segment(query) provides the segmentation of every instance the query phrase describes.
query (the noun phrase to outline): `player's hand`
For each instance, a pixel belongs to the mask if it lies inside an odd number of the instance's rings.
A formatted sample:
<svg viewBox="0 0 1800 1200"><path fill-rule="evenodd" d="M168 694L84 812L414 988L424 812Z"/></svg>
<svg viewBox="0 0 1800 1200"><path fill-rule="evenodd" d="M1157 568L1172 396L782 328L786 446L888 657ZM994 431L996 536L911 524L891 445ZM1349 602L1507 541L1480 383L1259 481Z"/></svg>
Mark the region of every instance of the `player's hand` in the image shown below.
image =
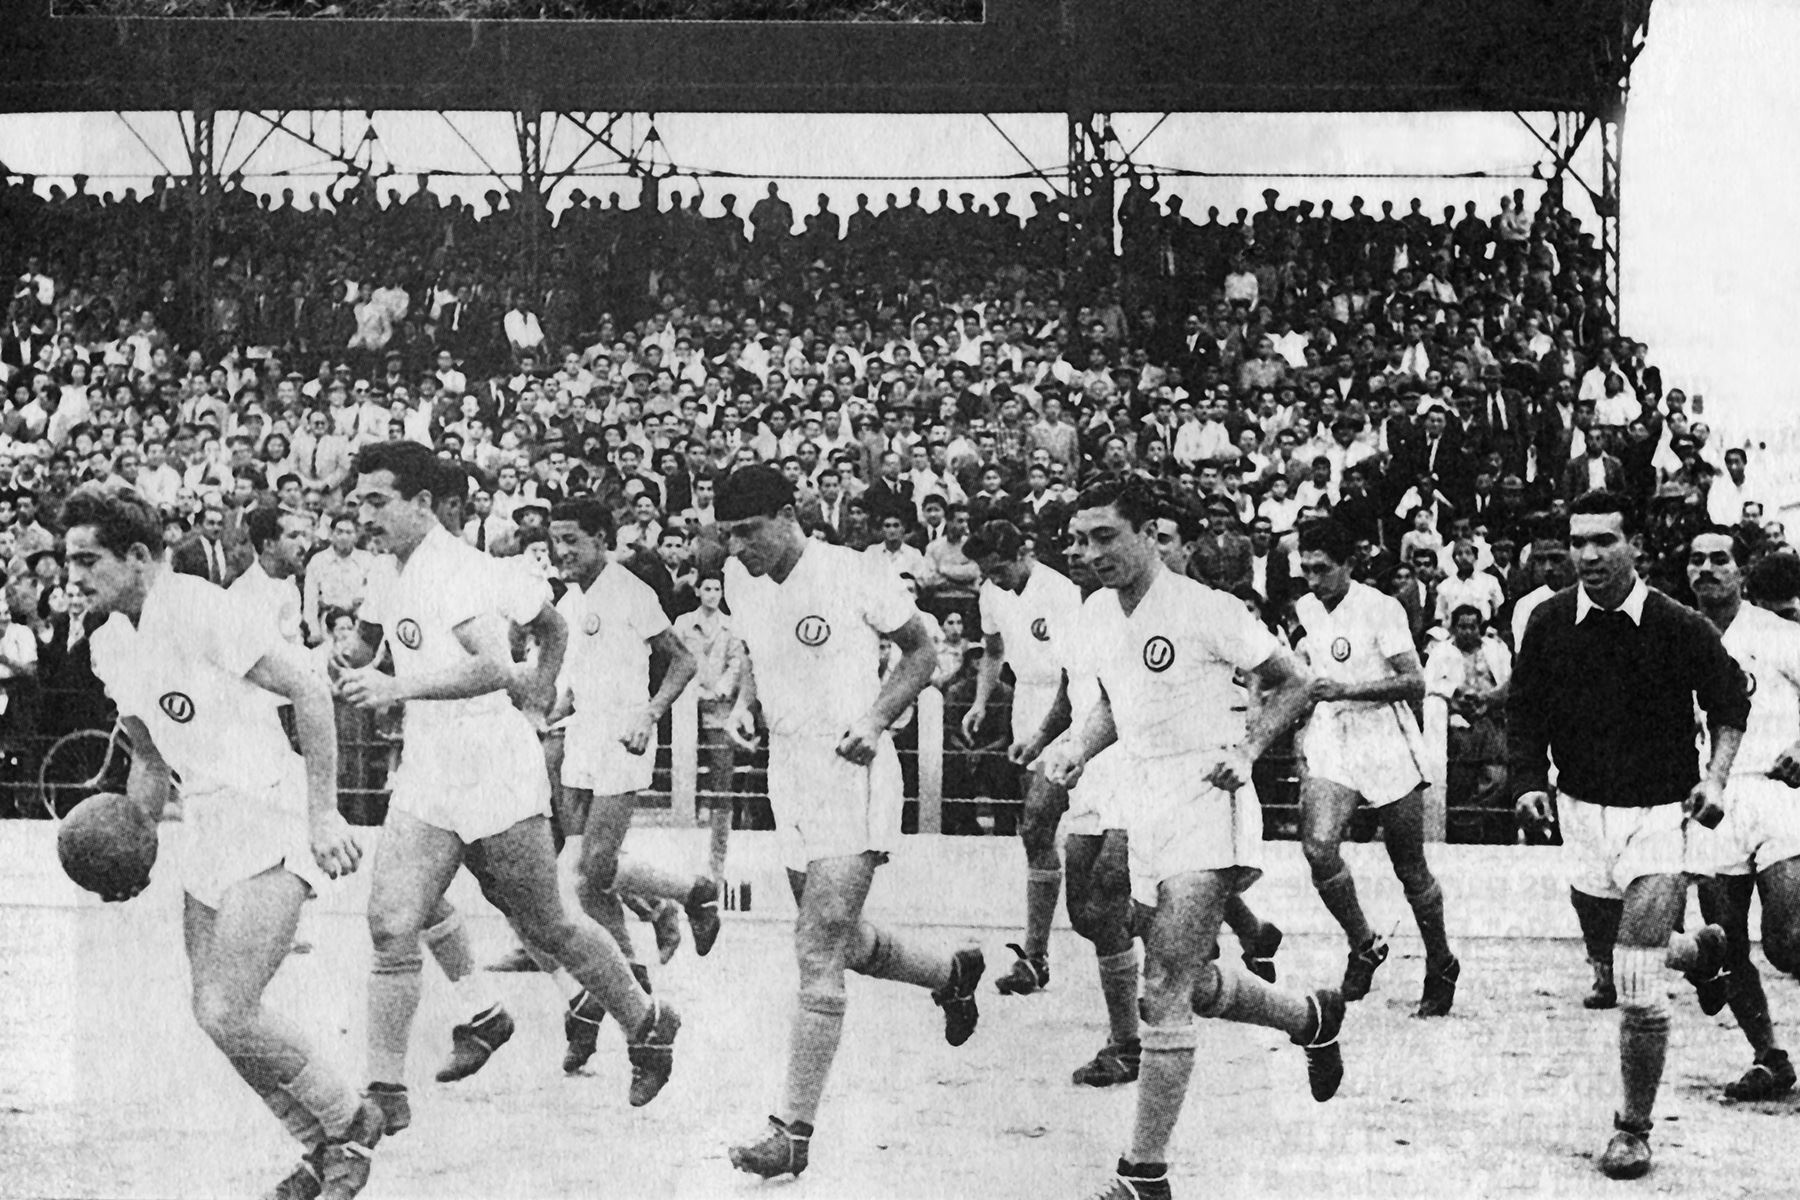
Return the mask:
<svg viewBox="0 0 1800 1200"><path fill-rule="evenodd" d="M758 750L756 722L754 714L748 707L738 706L733 709L727 721L726 728L727 735L739 746L750 753Z"/></svg>
<svg viewBox="0 0 1800 1200"><path fill-rule="evenodd" d="M315 813L310 819L310 845L315 861L329 878L336 879L353 873L361 863L362 851L347 823L337 811Z"/></svg>
<svg viewBox="0 0 1800 1200"><path fill-rule="evenodd" d="M1314 676L1309 682L1307 688L1307 698L1314 703L1335 701L1343 698L1343 687L1338 681L1322 676Z"/></svg>
<svg viewBox="0 0 1800 1200"><path fill-rule="evenodd" d="M1207 784L1222 791L1234 793L1251 781L1253 761L1241 749L1232 748L1206 776Z"/></svg>
<svg viewBox="0 0 1800 1200"><path fill-rule="evenodd" d="M1724 805L1723 788L1717 781L1707 778L1700 781L1692 788L1683 803L1683 809L1689 819L1708 829L1716 829L1724 817Z"/></svg>
<svg viewBox="0 0 1800 1200"><path fill-rule="evenodd" d="M1522 827L1539 831L1545 830L1552 824L1552 818L1549 794L1543 791L1532 791L1522 794L1515 802L1515 815L1518 822Z"/></svg>
<svg viewBox="0 0 1800 1200"><path fill-rule="evenodd" d="M148 876L145 879L123 888L108 892L98 893L104 903L121 903L133 899L148 887L149 881Z"/></svg>
<svg viewBox="0 0 1800 1200"><path fill-rule="evenodd" d="M977 731L986 718L986 706L972 704L964 715L960 726L963 739L966 744L972 745Z"/></svg>
<svg viewBox="0 0 1800 1200"><path fill-rule="evenodd" d="M838 755L859 766L869 765L875 757L883 730L870 718L865 716L850 727L842 737L836 749Z"/></svg>
<svg viewBox="0 0 1800 1200"><path fill-rule="evenodd" d="M649 708L638 710L619 739L629 753L641 756L654 741L657 723Z"/></svg>
<svg viewBox="0 0 1800 1200"><path fill-rule="evenodd" d="M1006 756L1010 762L1022 766L1031 762L1039 756L1035 738L1014 741L1009 744L1006 751Z"/></svg>
<svg viewBox="0 0 1800 1200"><path fill-rule="evenodd" d="M1796 743L1783 751L1768 772L1769 777L1781 782L1791 788L1800 788L1800 743Z"/></svg>
<svg viewBox="0 0 1800 1200"><path fill-rule="evenodd" d="M556 701L555 681L542 679L536 668L527 664L520 664L515 667L508 689L509 698L517 709L528 714L547 714Z"/></svg>
<svg viewBox="0 0 1800 1200"><path fill-rule="evenodd" d="M1048 783L1068 789L1077 785L1086 764L1077 760L1071 748L1065 744L1058 743L1045 750L1030 765L1030 769L1040 772Z"/></svg>
<svg viewBox="0 0 1800 1200"><path fill-rule="evenodd" d="M338 692L345 701L357 707L373 710L386 708L402 700L397 679L370 668L360 668L343 672L339 679Z"/></svg>

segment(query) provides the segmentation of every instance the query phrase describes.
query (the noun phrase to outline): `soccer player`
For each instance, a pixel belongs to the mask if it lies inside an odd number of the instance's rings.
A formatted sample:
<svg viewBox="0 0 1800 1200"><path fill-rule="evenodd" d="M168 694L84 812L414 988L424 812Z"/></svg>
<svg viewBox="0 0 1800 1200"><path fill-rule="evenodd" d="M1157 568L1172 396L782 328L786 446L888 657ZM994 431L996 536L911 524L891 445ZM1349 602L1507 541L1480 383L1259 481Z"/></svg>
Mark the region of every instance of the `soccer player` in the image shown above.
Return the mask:
<svg viewBox="0 0 1800 1200"><path fill-rule="evenodd" d="M1517 657L1508 701L1510 781L1520 821L1549 821L1548 758L1553 754L1559 774L1561 825L1578 889L1591 896L1622 901L1615 954L1623 1096L1600 1167L1609 1177L1634 1179L1648 1171L1653 1110L1667 1047L1669 1020L1661 965L1709 978L1725 963L1726 938L1715 925L1690 934L1674 932L1686 904L1685 849L1690 821L1712 828L1722 820L1724 793L1750 709L1744 676L1707 620L1642 583L1634 569L1635 510L1627 498L1602 490L1582 495L1570 507L1570 543L1580 586L1551 596L1532 616ZM1694 737L1695 701L1706 714L1713 741L1707 772L1701 777Z"/></svg>
<svg viewBox="0 0 1800 1200"><path fill-rule="evenodd" d="M1260 876L1261 811L1250 782L1252 764L1272 738L1298 718L1307 704L1306 679L1289 652L1233 597L1167 571L1158 555L1154 533L1158 502L1144 481L1129 479L1099 483L1078 497L1070 526L1077 550L1104 586L1084 603L1078 633L1098 674L1100 694L1080 729L1044 767L1053 782L1068 783L1084 763L1114 743L1126 769L1132 899L1147 908L1143 1048L1134 1135L1103 1200L1168 1198L1167 1150L1192 1072L1197 1039L1194 1015L1281 1029L1306 1050L1312 1094L1321 1102L1335 1094L1343 1073L1337 1038L1345 1007L1333 988L1307 995L1270 984L1239 966L1213 960L1225 897L1246 888ZM1251 671L1264 689L1264 704L1247 724L1234 671Z"/></svg>
<svg viewBox="0 0 1800 1200"><path fill-rule="evenodd" d="M1011 667L1015 681L1011 714L1013 740L1007 758L1020 765L1056 699L1080 602L1080 591L1066 577L1025 554L1023 534L1010 522L994 519L965 541L962 552L978 565L982 579L977 598L985 643L973 702L960 724L965 738L971 741L986 718L987 706L1003 665ZM1063 879L1056 843L1057 823L1070 803L1066 789L1048 782L1041 772L1026 772L1020 832L1027 860L1026 921L1024 944L1007 946L1018 956L1010 972L996 982L1002 994L1031 994L1049 982L1048 947L1050 928Z"/></svg>
<svg viewBox="0 0 1800 1200"><path fill-rule="evenodd" d="M888 730L929 681L937 663L933 640L902 582L868 555L807 538L796 518L792 485L775 468L748 464L724 478L715 501L715 515L731 556L725 566L726 600L751 658L730 720L741 737L754 736L753 705L759 704L769 732L769 792L799 912L795 934L801 986L789 1044L785 1097L764 1138L729 1151L735 1167L767 1178L804 1171L819 1103L840 1038L846 1005L844 970L925 987L945 1013L945 1040L959 1046L971 1036L979 1019L975 993L984 965L980 950L929 951L861 917L877 868L899 841L903 796L899 762ZM880 640L885 637L901 652L897 663L880 675Z"/></svg>
<svg viewBox="0 0 1800 1200"><path fill-rule="evenodd" d="M135 491L86 485L71 494L62 511L71 581L108 620L92 636L93 669L119 710L134 754L127 795L156 818L170 796L172 772L181 775L186 836L178 869L185 893L184 927L197 1021L235 1070L306 1150L301 1163L271 1194L279 1200L339 1200L359 1194L369 1177L372 1150L383 1135L382 1113L321 1061L297 1029L262 1005L262 996L291 945L303 902L322 878L346 876L358 867L362 852L337 810L337 746L330 688L299 648L288 644L266 614L201 578L173 573L166 564L160 515ZM301 753L293 753L269 695L292 703Z"/></svg>
<svg viewBox="0 0 1800 1200"><path fill-rule="evenodd" d="M369 652L385 641L394 656L394 676L357 666L340 674L340 695L371 710L406 701L404 752L392 783L389 813L375 864L368 913L375 955L369 994L369 1094L384 1108L390 1133L410 1122L404 1079L405 1051L419 993L419 937L456 870L466 859L488 896L528 941L551 955L628 1030L632 1105L650 1103L669 1077L680 1016L643 992L611 938L561 904L548 822L549 785L541 749L529 722L508 699L521 677L512 662L509 625L537 620L537 603L525 603L511 573L447 532L435 516L432 489L442 477L431 450L415 442L369 444L358 452L356 497L363 526L379 533L399 564L398 574L372 591L359 617ZM559 667L563 644L554 636L543 646L537 678ZM501 1014L473 1032L484 1045L512 1024Z"/></svg>
<svg viewBox="0 0 1800 1200"><path fill-rule="evenodd" d="M1778 970L1800 972L1800 807L1793 789L1800 786L1800 628L1769 611L1743 602L1746 547L1730 528L1715 526L1695 534L1686 554L1688 582L1701 611L1720 633L1722 643L1745 673L1752 706L1728 784L1726 817L1715 832L1695 831L1689 850L1689 870L1700 875L1698 886L1702 917L1723 929L1729 944L1725 972L1710 979L1696 977L1702 1008L1710 1015L1728 1003L1754 1054L1753 1065L1724 1091L1733 1100L1771 1099L1794 1089L1796 1069L1777 1041L1759 974L1749 954L1748 915L1753 892L1761 896L1763 949Z"/></svg>
<svg viewBox="0 0 1800 1200"><path fill-rule="evenodd" d="M1314 705L1299 743L1304 762L1300 798L1303 848L1320 898L1350 940L1350 950L1342 985L1343 1000L1353 1002L1367 996L1375 970L1386 960L1390 948L1369 926L1339 846L1357 805L1367 803L1378 810L1389 857L1415 918L1426 952L1424 985L1416 1016L1445 1016L1452 1008L1460 967L1445 934L1443 894L1426 861L1423 828L1424 750L1418 723L1408 705L1424 697L1424 672L1399 601L1351 578L1356 544L1343 527L1327 519L1303 526L1299 536L1300 567L1309 592L1296 601L1296 617L1305 631L1305 655L1314 674L1309 687Z"/></svg>
<svg viewBox="0 0 1800 1200"><path fill-rule="evenodd" d="M683 900L697 955L708 955L719 933L718 890L712 877L677 874L620 854L639 792L651 784L657 726L694 674L694 660L674 631L653 590L622 564L608 563L607 547L614 535L611 510L594 498L559 503L551 514L550 533L558 565L570 587L558 607L572 633L563 671L564 693L550 719L568 718L560 771L564 794L564 829L577 865L577 895L585 911L612 934L648 992L648 972L636 962L618 893ZM578 1071L594 1053L599 1019L605 1014L597 999L584 991L572 999L565 1024L568 1042L564 1071ZM650 663L653 650L667 663L655 695L650 695Z"/></svg>

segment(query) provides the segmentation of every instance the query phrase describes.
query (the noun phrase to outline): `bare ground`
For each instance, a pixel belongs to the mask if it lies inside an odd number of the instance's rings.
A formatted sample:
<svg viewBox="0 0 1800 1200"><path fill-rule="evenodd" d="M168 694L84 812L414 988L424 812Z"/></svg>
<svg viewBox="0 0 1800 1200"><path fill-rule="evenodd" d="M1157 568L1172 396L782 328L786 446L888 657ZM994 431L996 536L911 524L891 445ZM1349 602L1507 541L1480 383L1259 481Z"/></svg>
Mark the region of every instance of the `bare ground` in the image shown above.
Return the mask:
<svg viewBox="0 0 1800 1200"><path fill-rule="evenodd" d="M411 1062L415 1126L382 1146L367 1197L838 1197L1029 1198L1085 1195L1102 1182L1129 1133L1134 1089L1077 1090L1067 1074L1105 1039L1090 951L1070 934L1056 935L1053 989L1032 999L983 994L981 1030L958 1051L942 1043L940 1016L923 992L853 978L850 1017L807 1175L791 1185L765 1185L730 1170L724 1147L756 1132L777 1095L793 970L786 923L731 915L718 948L704 961L685 950L658 980L686 1016L673 1082L650 1108L628 1108L622 1040L609 1025L590 1076L560 1075L560 1006L541 976L492 976L521 1029L482 1074L452 1087L429 1082L457 1014L441 977L429 965ZM1340 1098L1322 1107L1306 1096L1302 1055L1273 1033L1209 1024L1174 1157L1177 1196L1612 1197L1638 1193L1713 1198L1791 1196L1797 1104L1727 1105L1717 1091L1749 1058L1729 1019L1706 1020L1674 976L1675 1031L1656 1137L1657 1170L1640 1184L1608 1183L1593 1171L1616 1097L1615 1015L1583 1012L1584 965L1577 942L1492 938L1464 944L1463 990L1452 1018L1425 1023L1408 1016L1421 971L1416 944L1401 942L1343 1035L1349 1073ZM219 1197L258 1194L288 1169L293 1149L188 1018L176 911L165 893L119 908L0 908L0 1196ZM354 916L309 912L304 929L318 949L288 961L270 994L342 1065L359 1063L367 934ZM1285 979L1330 980L1341 968L1340 947L1319 937L1290 939L1279 959ZM1769 978L1776 1021L1792 1029L1800 1014L1793 981ZM489 917L475 921L478 950L498 953L505 927ZM926 930L919 935L954 944L975 931ZM990 971L1008 955L987 931Z"/></svg>

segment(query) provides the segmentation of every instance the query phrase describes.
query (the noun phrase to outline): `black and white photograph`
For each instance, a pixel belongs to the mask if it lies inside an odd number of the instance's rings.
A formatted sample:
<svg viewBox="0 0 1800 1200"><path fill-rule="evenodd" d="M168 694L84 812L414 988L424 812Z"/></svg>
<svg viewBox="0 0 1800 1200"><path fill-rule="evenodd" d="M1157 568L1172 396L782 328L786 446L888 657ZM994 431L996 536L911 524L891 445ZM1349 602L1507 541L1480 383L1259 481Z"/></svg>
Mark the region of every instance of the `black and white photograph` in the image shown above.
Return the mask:
<svg viewBox="0 0 1800 1200"><path fill-rule="evenodd" d="M1800 1162L1793 1032L1800 1027L1800 409L1791 380L1800 8L1781 0L1262 0L26 0L3 0L0 78L0 1034L0 1198L806 1200L1790 1197Z"/></svg>

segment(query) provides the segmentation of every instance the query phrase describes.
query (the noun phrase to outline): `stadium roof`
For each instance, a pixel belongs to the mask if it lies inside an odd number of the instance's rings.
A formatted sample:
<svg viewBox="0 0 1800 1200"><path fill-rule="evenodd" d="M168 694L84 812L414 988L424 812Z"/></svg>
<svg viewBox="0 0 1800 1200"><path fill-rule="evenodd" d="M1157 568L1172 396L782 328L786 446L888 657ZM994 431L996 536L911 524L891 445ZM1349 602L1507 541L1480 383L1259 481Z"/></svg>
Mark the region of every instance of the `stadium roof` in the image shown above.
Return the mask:
<svg viewBox="0 0 1800 1200"><path fill-rule="evenodd" d="M10 30L0 41L0 111L425 109L444 110L847 112L1604 111L1616 102L1630 50L1646 25L1651 0L989 0L981 25L556 21L485 22L52 18L48 0L1 0Z"/></svg>

